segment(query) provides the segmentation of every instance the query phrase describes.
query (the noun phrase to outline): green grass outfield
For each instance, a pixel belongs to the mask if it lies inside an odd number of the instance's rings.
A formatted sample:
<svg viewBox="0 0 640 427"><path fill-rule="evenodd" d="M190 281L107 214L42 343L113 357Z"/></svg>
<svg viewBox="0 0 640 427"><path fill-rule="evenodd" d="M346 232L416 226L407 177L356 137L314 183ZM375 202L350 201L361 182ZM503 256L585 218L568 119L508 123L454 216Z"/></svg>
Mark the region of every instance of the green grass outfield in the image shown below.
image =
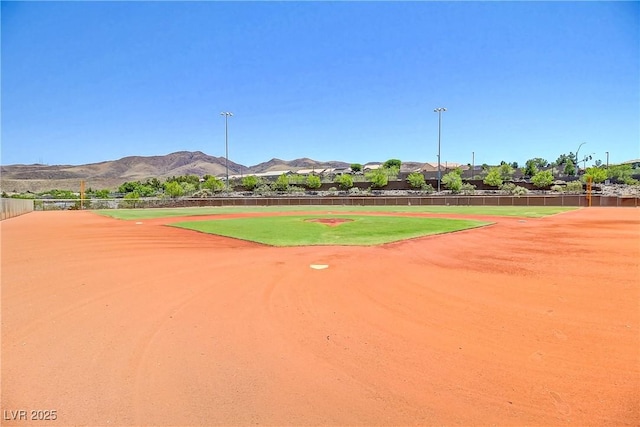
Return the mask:
<svg viewBox="0 0 640 427"><path fill-rule="evenodd" d="M570 207L543 207L521 206L345 206L341 205L329 206L309 205L311 206L226 207L161 208L137 209L111 209L94 211L100 214L126 220L133 220L190 216L258 212L375 212L430 213L503 216L537 218L577 209Z"/></svg>
<svg viewBox="0 0 640 427"><path fill-rule="evenodd" d="M327 215L303 215L293 216L255 217L227 219L192 221L170 224L177 227L276 246L344 245L376 245L429 235L447 233L483 226L491 223L473 220L387 216ZM320 218L338 218L352 220L335 226L306 220Z"/></svg>

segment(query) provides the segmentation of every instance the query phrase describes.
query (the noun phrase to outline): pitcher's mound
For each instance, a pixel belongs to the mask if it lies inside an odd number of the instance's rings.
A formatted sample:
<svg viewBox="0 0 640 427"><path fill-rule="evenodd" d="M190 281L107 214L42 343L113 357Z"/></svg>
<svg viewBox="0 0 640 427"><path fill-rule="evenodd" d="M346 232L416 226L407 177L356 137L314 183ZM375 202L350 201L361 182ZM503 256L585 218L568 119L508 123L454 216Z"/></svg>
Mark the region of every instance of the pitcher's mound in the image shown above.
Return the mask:
<svg viewBox="0 0 640 427"><path fill-rule="evenodd" d="M313 218L311 219L307 219L304 221L313 222L318 222L324 224L328 226L336 226L346 222L350 222L354 221L352 219L340 218Z"/></svg>

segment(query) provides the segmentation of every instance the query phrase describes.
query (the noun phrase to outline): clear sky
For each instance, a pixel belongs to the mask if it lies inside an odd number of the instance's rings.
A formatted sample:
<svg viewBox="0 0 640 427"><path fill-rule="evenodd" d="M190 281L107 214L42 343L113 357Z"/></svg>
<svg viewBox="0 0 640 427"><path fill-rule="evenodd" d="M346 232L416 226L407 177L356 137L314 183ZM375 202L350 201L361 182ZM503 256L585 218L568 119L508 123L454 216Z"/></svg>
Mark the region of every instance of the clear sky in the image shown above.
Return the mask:
<svg viewBox="0 0 640 427"><path fill-rule="evenodd" d="M135 155L159 155L185 150L225 156L223 110L235 113L229 120L229 159L248 166L276 157L287 160L301 157L362 163L398 158L404 161L438 161L438 106L449 109L442 116L442 162L470 163L474 151L476 164L523 161L539 156L551 161L585 143L579 151L605 161L605 151L610 151L610 163L640 158L640 2L1 2L2 96L1 163L84 164Z"/></svg>

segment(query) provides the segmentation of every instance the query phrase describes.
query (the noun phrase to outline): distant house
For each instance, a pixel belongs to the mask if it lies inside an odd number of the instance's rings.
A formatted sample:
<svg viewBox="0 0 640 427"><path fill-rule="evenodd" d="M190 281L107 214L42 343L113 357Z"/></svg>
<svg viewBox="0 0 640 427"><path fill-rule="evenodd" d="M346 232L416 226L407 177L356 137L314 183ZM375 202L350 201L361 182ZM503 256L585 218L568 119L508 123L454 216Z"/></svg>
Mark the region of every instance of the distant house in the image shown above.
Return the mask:
<svg viewBox="0 0 640 427"><path fill-rule="evenodd" d="M464 165L459 163L451 162L442 162L440 165L440 169L442 173L447 173L456 169L459 168L463 171L471 169L468 165ZM438 172L438 162L434 163L428 162L423 165L421 169L422 172Z"/></svg>

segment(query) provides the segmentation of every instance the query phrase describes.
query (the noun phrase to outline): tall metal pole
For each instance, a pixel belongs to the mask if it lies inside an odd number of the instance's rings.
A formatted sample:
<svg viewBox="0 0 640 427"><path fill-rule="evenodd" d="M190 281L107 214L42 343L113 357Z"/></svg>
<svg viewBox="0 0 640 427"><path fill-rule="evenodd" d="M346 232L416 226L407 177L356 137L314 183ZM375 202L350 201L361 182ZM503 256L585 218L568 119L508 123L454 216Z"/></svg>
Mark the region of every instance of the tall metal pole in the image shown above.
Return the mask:
<svg viewBox="0 0 640 427"><path fill-rule="evenodd" d="M576 176L579 176L579 156L578 158L579 149L580 149L582 145L586 144L586 142L584 142L579 145L579 146L576 153Z"/></svg>
<svg viewBox="0 0 640 427"><path fill-rule="evenodd" d="M607 150L606 155L606 167L608 170L609 166L609 153Z"/></svg>
<svg viewBox="0 0 640 427"><path fill-rule="evenodd" d="M441 155L441 114L443 111L447 111L447 109L443 107L439 107L435 109L434 108L434 112L437 112L439 117L438 122L438 187L437 191L440 192L441 188L441 159L440 161Z"/></svg>
<svg viewBox="0 0 640 427"><path fill-rule="evenodd" d="M472 180L474 179L475 165L475 152L472 151Z"/></svg>
<svg viewBox="0 0 640 427"><path fill-rule="evenodd" d="M227 192L229 189L229 181L228 158L228 117L234 115L230 112L221 112L220 114L224 116L225 118L225 156L226 178L226 186Z"/></svg>

